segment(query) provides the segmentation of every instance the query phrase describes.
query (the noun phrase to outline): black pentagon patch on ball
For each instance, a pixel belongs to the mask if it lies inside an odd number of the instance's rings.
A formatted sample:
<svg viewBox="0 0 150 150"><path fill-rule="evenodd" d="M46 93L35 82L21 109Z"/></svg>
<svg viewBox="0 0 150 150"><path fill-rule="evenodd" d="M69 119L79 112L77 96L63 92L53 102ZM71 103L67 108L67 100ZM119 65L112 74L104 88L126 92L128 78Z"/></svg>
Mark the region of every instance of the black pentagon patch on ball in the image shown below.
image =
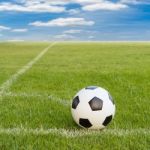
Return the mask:
<svg viewBox="0 0 150 150"><path fill-rule="evenodd" d="M84 89L90 90L94 90L99 87L96 86L89 86Z"/></svg>
<svg viewBox="0 0 150 150"><path fill-rule="evenodd" d="M114 105L114 101L111 95L110 94L109 92L108 94L109 98L112 102Z"/></svg>
<svg viewBox="0 0 150 150"><path fill-rule="evenodd" d="M106 126L110 123L112 119L112 115L111 115L107 117L106 118L103 123L104 126Z"/></svg>
<svg viewBox="0 0 150 150"><path fill-rule="evenodd" d="M75 109L76 109L80 101L79 102L79 97L78 96L74 98L72 104L72 108Z"/></svg>
<svg viewBox="0 0 150 150"><path fill-rule="evenodd" d="M90 128L92 125L88 119L86 119L80 118L79 120L79 124L84 127L86 128Z"/></svg>
<svg viewBox="0 0 150 150"><path fill-rule="evenodd" d="M93 112L94 111L102 110L103 105L103 101L100 99L96 97L93 98L93 99L89 101L89 104Z"/></svg>

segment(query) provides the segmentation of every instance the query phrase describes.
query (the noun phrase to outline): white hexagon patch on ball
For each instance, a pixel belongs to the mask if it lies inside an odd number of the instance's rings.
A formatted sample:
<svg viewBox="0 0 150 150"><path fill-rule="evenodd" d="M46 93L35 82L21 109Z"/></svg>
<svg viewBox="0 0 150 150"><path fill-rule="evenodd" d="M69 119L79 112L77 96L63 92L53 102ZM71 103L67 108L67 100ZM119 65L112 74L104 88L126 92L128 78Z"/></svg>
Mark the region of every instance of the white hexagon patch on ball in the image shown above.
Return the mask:
<svg viewBox="0 0 150 150"><path fill-rule="evenodd" d="M115 105L113 100L111 96L108 91L100 87L94 86L89 86L79 91L75 96L72 103L72 107L71 110L74 121L80 126L84 128L93 129L102 129L106 127L111 121L113 118L115 114Z"/></svg>

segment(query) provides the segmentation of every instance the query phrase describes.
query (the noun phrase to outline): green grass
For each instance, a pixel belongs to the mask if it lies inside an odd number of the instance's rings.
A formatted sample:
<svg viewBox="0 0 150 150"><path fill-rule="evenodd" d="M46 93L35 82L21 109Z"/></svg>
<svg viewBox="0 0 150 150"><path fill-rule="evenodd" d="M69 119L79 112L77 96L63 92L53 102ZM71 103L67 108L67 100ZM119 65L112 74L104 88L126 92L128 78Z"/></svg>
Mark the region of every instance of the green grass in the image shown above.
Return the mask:
<svg viewBox="0 0 150 150"><path fill-rule="evenodd" d="M0 84L1 84L6 80L13 74L17 71L16 70L20 69L20 67L27 63L29 61L43 49L46 45L44 44L33 44L27 43L29 44L17 43L1 43L0 46Z"/></svg>
<svg viewBox="0 0 150 150"><path fill-rule="evenodd" d="M9 129L20 128L31 129L42 128L46 130L50 128L64 129L77 132L88 132L81 129L73 122L70 111L70 106L59 103L58 98L63 99L69 102L78 90L89 85L97 85L106 88L114 97L117 111L113 122L107 127L106 131L115 129L119 134L106 134L102 131L97 131L97 134L89 134L81 136L75 136L69 137L54 133L45 134L19 133L12 134L0 132L0 149L40 149L66 149L70 150L84 149L88 150L92 149L108 149L124 150L128 149L137 150L146 150L150 149L150 136L149 132L147 134L137 133L118 136L122 129L125 130L143 129L149 131L150 129L150 56L150 43L58 43L47 52L32 68L22 75L14 82L9 90L12 92L12 95L3 95L0 101L0 129ZM25 65L40 53L49 43L2 43L0 46L0 85L12 76L11 75L17 72L21 67ZM48 95L53 95L53 98L48 98ZM30 95L30 96L21 95L23 94Z"/></svg>

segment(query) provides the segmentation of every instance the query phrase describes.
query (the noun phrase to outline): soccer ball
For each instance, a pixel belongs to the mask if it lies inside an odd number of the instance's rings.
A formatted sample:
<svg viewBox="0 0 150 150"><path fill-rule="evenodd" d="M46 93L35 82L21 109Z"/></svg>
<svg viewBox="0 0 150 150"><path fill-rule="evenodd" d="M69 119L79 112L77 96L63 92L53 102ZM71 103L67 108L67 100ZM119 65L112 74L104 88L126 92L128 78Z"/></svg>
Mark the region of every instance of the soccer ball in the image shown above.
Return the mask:
<svg viewBox="0 0 150 150"><path fill-rule="evenodd" d="M71 110L74 121L80 126L84 128L93 129L102 129L106 127L111 121L115 114L115 105L113 100L109 92L104 89L100 87L94 86L89 86L79 91L75 96L72 102L72 106Z"/></svg>

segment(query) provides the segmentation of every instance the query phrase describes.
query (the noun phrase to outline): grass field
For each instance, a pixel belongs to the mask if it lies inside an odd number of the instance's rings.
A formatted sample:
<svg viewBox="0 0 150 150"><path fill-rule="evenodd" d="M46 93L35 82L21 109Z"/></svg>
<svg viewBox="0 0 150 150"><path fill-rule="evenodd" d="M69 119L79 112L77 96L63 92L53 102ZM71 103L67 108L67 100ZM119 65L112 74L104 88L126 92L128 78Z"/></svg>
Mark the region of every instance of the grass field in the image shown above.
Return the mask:
<svg viewBox="0 0 150 150"><path fill-rule="evenodd" d="M50 149L63 150L78 150L82 149L89 150L113 150L111 149L120 150L150 150L150 43L57 43L51 47L49 43L1 43L0 46L0 150L5 150L9 149L14 150L45 150ZM106 88L114 97L116 105L116 115L112 123L103 131L90 131L81 129L73 122L70 111L70 103L72 98L78 90L89 85L97 85Z"/></svg>

